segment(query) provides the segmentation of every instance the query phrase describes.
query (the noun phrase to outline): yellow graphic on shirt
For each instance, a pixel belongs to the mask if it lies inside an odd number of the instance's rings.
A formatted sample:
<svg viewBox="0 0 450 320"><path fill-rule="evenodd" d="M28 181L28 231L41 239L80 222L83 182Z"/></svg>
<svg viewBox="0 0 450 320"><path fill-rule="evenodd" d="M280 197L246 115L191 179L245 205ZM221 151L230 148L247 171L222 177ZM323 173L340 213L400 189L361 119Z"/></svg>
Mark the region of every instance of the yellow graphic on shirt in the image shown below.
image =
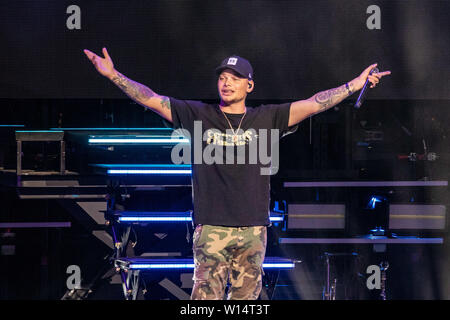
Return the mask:
<svg viewBox="0 0 450 320"><path fill-rule="evenodd" d="M247 130L243 133L234 135L234 134L223 133L213 129L209 129L205 132L206 138L207 136L206 142L208 145L210 144L222 146L240 146L248 144L253 141L254 137L256 140L257 135L254 130Z"/></svg>

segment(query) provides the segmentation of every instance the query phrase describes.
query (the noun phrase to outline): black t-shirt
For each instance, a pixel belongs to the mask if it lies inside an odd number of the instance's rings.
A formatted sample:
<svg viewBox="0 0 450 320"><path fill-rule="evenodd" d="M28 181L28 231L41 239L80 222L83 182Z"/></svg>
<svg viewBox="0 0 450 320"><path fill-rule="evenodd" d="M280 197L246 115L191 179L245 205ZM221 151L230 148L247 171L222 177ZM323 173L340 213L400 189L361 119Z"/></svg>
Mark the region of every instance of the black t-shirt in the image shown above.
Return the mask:
<svg viewBox="0 0 450 320"><path fill-rule="evenodd" d="M247 107L246 114L223 114L218 105L189 100L181 100L170 98L172 118L174 129L186 129L185 135L191 140L190 161L192 165L193 207L194 211L193 220L195 224L204 224L224 226L254 226L269 225L270 167L269 158L272 154L271 146L275 145L281 137L296 130L288 127L290 103L274 105L262 105L255 108ZM272 157L272 174L279 169L273 167L274 162ZM229 121L236 134L231 131ZM240 131L236 130L241 122Z"/></svg>

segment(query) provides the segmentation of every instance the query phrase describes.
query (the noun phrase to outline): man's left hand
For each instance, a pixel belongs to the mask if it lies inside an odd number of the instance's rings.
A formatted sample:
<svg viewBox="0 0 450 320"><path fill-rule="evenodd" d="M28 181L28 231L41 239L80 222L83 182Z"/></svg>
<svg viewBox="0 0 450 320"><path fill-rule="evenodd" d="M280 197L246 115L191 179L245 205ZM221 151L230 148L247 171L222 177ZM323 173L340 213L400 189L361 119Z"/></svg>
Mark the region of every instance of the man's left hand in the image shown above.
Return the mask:
<svg viewBox="0 0 450 320"><path fill-rule="evenodd" d="M361 74L361 75L354 80L353 84L356 91L362 89L367 79L368 79L371 84L370 88L374 88L379 82L382 77L391 74L391 71L386 71L375 73L370 74L370 71L375 68L378 64L373 64L365 69Z"/></svg>

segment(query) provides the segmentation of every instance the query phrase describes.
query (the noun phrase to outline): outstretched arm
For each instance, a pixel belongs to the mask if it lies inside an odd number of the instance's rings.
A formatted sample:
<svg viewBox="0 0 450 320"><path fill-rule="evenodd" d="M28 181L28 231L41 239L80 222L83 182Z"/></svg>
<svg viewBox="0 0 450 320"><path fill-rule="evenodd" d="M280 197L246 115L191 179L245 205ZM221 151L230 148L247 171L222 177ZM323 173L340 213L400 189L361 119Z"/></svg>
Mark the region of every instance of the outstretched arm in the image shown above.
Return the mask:
<svg viewBox="0 0 450 320"><path fill-rule="evenodd" d="M308 99L296 101L291 104L289 119L289 126L297 124L306 118L329 109L339 103L352 94L361 89L368 78L371 83L371 89L378 83L380 78L391 73L390 71L375 73L369 75L370 71L378 65L374 64L364 70L361 75L346 84L342 85L339 87L319 92Z"/></svg>
<svg viewBox="0 0 450 320"><path fill-rule="evenodd" d="M168 121L172 122L172 119L170 105L170 101L168 97L159 95L146 86L130 79L114 69L114 65L105 47L102 51L103 51L104 58L100 57L91 51L85 49L84 52L91 61L99 73L109 79L133 100L143 106L151 109L156 112Z"/></svg>

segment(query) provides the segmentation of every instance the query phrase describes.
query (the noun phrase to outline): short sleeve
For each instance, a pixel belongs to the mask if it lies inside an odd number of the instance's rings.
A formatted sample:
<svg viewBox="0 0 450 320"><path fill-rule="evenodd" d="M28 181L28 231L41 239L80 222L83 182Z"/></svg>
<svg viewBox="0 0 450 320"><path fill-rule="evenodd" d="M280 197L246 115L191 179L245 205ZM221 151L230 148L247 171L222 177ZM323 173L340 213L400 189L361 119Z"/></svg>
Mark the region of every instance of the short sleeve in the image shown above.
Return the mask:
<svg viewBox="0 0 450 320"><path fill-rule="evenodd" d="M290 127L288 126L289 122L289 115L290 111L291 103L283 103L285 104L268 105L264 106L270 111L272 118L273 129L280 129L281 133L280 137L283 137L289 134L295 132L298 128L298 124Z"/></svg>
<svg viewBox="0 0 450 320"><path fill-rule="evenodd" d="M195 101L184 100L180 100L170 97L169 96L170 101L171 113L172 117L172 121L174 129L183 128L189 130L196 118L195 105Z"/></svg>

